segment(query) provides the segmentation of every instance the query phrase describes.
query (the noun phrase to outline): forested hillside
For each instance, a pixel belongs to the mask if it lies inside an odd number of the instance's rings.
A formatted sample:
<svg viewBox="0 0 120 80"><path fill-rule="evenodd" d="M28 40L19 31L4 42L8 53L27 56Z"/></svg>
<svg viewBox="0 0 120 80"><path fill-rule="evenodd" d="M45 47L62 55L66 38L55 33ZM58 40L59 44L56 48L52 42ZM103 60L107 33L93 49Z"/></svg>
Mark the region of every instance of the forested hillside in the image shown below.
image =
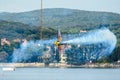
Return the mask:
<svg viewBox="0 0 120 80"><path fill-rule="evenodd" d="M67 29L71 27L75 27L84 29L84 28L86 29L88 27L95 28L95 26L97 26L101 24L107 24L120 23L119 20L120 22L120 14L107 12L101 12L87 11L72 9L56 8L52 8L50 9L44 9L43 12L43 26L45 27L60 28L58 27L62 28ZM4 20L16 22L20 22L26 24L28 24L30 26L39 26L40 24L40 10L36 10L32 11L19 13L0 13L0 20Z"/></svg>
<svg viewBox="0 0 120 80"><path fill-rule="evenodd" d="M25 39L32 40L39 40L39 36L40 32L39 27L34 27L36 26L32 27L29 27L31 26L21 23L17 22L5 21L0 21L0 39L3 38L7 38L8 40L12 40L17 38L22 39L27 38ZM44 39L47 39L52 37L53 36L57 35L57 30L55 30L52 28L43 28L43 33Z"/></svg>

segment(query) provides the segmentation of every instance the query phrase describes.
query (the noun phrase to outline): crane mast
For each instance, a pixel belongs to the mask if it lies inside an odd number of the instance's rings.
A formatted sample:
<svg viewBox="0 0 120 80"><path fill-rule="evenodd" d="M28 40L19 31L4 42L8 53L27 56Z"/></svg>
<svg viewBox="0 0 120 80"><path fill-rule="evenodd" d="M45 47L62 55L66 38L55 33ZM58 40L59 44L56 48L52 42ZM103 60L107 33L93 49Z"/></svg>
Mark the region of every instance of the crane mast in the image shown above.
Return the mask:
<svg viewBox="0 0 120 80"><path fill-rule="evenodd" d="M43 11L42 6L42 0L41 0L41 4L40 17L40 38L42 41L42 9Z"/></svg>

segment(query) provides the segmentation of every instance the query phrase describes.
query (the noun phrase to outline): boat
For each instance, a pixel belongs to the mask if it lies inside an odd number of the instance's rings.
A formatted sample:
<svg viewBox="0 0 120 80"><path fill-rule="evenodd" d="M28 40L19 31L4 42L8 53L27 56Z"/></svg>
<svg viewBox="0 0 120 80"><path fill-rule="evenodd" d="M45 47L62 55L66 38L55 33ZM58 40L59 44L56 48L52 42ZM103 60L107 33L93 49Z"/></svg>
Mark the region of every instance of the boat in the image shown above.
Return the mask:
<svg viewBox="0 0 120 80"><path fill-rule="evenodd" d="M5 71L15 71L15 68L13 67L3 67L2 70Z"/></svg>

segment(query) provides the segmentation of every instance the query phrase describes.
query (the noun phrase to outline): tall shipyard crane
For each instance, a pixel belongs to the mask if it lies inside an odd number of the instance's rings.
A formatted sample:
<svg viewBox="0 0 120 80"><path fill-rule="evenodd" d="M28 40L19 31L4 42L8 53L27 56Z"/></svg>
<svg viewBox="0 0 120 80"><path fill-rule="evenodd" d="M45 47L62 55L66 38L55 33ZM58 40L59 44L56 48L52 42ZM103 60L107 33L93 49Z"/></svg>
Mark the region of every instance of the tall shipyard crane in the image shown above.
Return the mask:
<svg viewBox="0 0 120 80"><path fill-rule="evenodd" d="M43 11L42 2L44 1L41 0L41 4L40 17L40 38L42 41L42 9Z"/></svg>

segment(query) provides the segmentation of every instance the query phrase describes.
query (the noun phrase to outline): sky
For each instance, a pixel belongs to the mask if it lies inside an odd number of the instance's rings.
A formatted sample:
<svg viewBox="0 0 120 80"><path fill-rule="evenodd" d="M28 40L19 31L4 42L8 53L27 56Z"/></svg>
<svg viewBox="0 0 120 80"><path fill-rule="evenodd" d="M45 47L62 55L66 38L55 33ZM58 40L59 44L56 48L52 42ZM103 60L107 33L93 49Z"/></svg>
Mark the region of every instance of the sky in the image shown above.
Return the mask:
<svg viewBox="0 0 120 80"><path fill-rule="evenodd" d="M96 11L101 11L110 12L119 13L120 15L120 0L43 0L43 8L64 8L77 9L81 10ZM29 11L33 10L40 9L40 6L41 0L0 0L0 12L20 12Z"/></svg>

